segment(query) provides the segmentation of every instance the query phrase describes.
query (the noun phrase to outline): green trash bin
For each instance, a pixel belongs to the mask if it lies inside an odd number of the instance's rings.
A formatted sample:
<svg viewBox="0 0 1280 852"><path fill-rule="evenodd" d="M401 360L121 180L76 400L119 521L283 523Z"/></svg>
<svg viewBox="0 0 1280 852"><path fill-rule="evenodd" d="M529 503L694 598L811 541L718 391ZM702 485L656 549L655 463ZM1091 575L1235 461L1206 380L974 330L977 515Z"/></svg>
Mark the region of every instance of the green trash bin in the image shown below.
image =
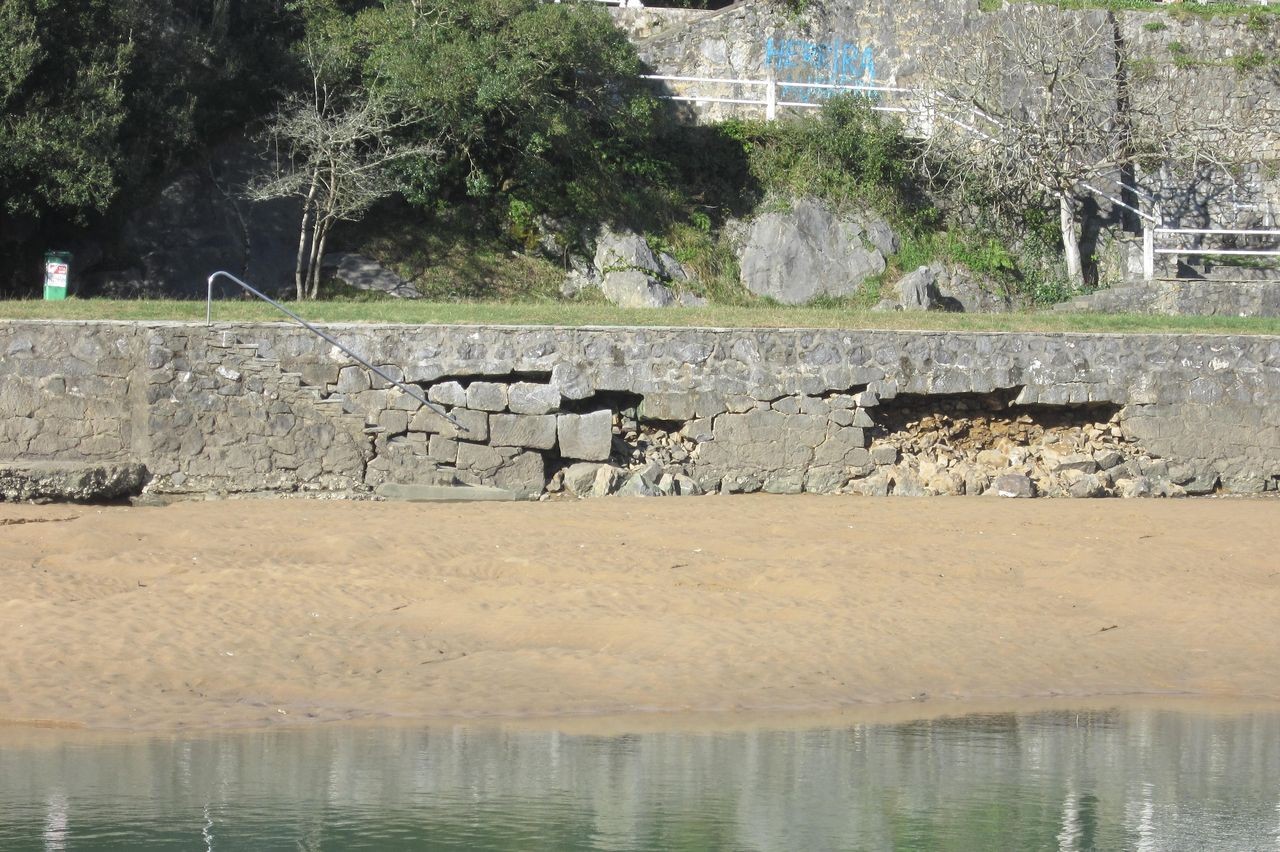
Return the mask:
<svg viewBox="0 0 1280 852"><path fill-rule="evenodd" d="M68 285L72 256L71 252L46 252L45 259L44 300L66 300L68 292Z"/></svg>

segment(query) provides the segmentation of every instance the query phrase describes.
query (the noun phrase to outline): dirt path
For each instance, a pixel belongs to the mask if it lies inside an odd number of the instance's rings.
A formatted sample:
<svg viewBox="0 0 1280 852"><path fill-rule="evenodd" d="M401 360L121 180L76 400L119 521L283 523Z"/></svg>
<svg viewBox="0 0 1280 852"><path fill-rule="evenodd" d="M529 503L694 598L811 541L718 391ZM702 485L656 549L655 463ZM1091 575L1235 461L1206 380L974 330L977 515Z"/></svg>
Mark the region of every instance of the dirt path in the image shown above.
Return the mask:
<svg viewBox="0 0 1280 852"><path fill-rule="evenodd" d="M1169 693L1280 698L1280 500L1102 501L751 496L443 506L286 500L191 503L162 508L0 507L0 719L143 729L293 723L306 720L562 715L711 710L818 710L856 703L978 701L1039 696Z"/></svg>

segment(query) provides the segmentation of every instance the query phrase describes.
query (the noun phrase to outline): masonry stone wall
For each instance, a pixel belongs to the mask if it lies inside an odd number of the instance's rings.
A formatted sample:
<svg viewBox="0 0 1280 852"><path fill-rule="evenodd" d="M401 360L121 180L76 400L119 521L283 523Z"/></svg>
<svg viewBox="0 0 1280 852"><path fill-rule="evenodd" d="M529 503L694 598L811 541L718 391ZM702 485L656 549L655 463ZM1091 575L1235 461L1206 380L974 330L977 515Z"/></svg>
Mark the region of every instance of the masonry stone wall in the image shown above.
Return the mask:
<svg viewBox="0 0 1280 852"><path fill-rule="evenodd" d="M1173 315L1280 317L1280 283L1273 281L1225 281L1206 279L1184 279L1180 280L1158 280L1105 289L1079 296L1054 306L1055 310L1068 312L1077 311Z"/></svg>
<svg viewBox="0 0 1280 852"><path fill-rule="evenodd" d="M10 321L0 325L0 461L131 461L146 465L153 492L370 491L390 483L492 485L529 499L550 492L578 494L739 492L985 493L1009 474L1032 480L1023 486L1041 494L1256 492L1275 489L1280 477L1280 337L1244 336L960 333L778 329L591 328L334 325L328 330L382 369L418 387L449 420L365 370L331 345L291 325Z"/></svg>
<svg viewBox="0 0 1280 852"><path fill-rule="evenodd" d="M707 10L674 8L644 7L610 7L609 11L616 25L625 32L632 40L639 41L654 37L664 32L690 24L710 14Z"/></svg>
<svg viewBox="0 0 1280 852"><path fill-rule="evenodd" d="M787 82L852 84L872 81L907 88L921 83L921 60L951 45L981 42L990 28L1001 26L1006 8L983 12L976 0L945 2L882 0L834 0L811 4L803 14L793 14L760 0L749 0L662 32L637 44L643 58L656 74L758 80L771 76L781 83L781 101L818 101L824 96L819 90L785 86ZM1251 163L1235 182L1206 177L1190 181L1163 175L1145 175L1142 185L1159 196L1167 220L1193 227L1212 221L1218 227L1273 226L1280 214L1280 71L1280 20L1272 16L1221 16L1210 18L1154 12L1083 10L1070 13L1094 18L1115 29L1117 50L1132 69L1145 63L1177 67L1181 90L1208 122L1219 114L1252 130L1238 154L1241 161ZM672 84L684 96L763 98L760 88L702 83ZM730 104L699 103L694 114L710 120L748 113L754 108ZM884 94L885 105L900 105L901 95Z"/></svg>

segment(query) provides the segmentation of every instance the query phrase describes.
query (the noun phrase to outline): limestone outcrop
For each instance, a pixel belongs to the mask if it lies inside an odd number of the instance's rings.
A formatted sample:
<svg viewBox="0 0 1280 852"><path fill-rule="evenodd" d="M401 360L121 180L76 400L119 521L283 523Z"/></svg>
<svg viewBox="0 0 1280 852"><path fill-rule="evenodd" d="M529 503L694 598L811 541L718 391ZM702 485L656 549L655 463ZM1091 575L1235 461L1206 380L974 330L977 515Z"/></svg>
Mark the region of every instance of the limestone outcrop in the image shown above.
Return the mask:
<svg viewBox="0 0 1280 852"><path fill-rule="evenodd" d="M658 308L674 306L696 306L706 304L705 300L688 291L685 286L692 280L689 272L671 255L653 250L642 235L629 231L616 231L605 225L597 236L595 253L589 264L579 260L567 275L561 295L572 296L587 288L598 288L610 303L625 308Z"/></svg>
<svg viewBox="0 0 1280 852"><path fill-rule="evenodd" d="M795 200L789 210L764 212L746 224L738 254L742 285L751 292L787 304L804 304L820 296L843 297L855 294L870 277L882 273L886 267L886 257L897 252L898 238L882 218L871 212L838 214L820 200L806 197Z"/></svg>

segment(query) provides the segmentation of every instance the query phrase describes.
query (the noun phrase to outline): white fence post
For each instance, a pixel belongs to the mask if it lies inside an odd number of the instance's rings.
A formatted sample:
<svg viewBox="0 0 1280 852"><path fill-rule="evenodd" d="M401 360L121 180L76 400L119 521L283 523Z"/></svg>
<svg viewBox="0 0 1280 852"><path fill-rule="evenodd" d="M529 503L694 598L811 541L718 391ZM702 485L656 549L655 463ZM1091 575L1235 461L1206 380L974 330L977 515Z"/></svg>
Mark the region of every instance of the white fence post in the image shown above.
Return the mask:
<svg viewBox="0 0 1280 852"><path fill-rule="evenodd" d="M1152 281L1155 276L1155 230L1163 225L1163 221L1158 202L1153 198L1150 203L1151 219L1143 218L1143 276L1145 281Z"/></svg>
<svg viewBox="0 0 1280 852"><path fill-rule="evenodd" d="M777 105L776 84L773 73L770 71L765 82L766 88L766 121L772 121L776 120Z"/></svg>
<svg viewBox="0 0 1280 852"><path fill-rule="evenodd" d="M1155 235L1154 224L1143 219L1143 280L1150 282L1154 277L1154 239Z"/></svg>

